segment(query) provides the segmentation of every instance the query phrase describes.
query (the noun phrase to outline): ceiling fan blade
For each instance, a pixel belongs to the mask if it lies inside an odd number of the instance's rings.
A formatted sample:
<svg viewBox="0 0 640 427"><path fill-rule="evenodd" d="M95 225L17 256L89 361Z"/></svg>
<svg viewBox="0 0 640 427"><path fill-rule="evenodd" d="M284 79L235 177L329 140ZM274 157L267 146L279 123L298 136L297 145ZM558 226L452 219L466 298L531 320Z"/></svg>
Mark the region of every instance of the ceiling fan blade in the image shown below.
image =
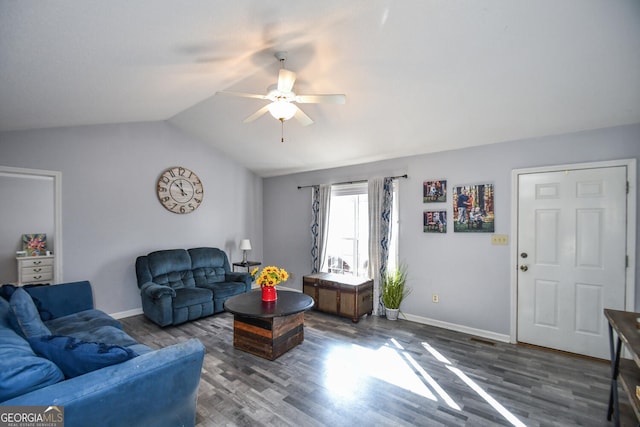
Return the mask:
<svg viewBox="0 0 640 427"><path fill-rule="evenodd" d="M219 91L215 93L218 95L232 96L239 97L251 98L260 99L267 99L266 95L254 94L241 92L227 91Z"/></svg>
<svg viewBox="0 0 640 427"><path fill-rule="evenodd" d="M268 104L257 111L245 119L244 118L243 123L248 123L253 121L257 119L263 115L268 111L269 104Z"/></svg>
<svg viewBox="0 0 640 427"><path fill-rule="evenodd" d="M294 116L302 126L306 126L312 124L313 124L313 120L305 113L298 107L296 106L297 110Z"/></svg>
<svg viewBox="0 0 640 427"><path fill-rule="evenodd" d="M296 78L296 74L292 71L281 68L279 74L277 88L278 91L287 93L292 91L293 86Z"/></svg>
<svg viewBox="0 0 640 427"><path fill-rule="evenodd" d="M315 103L338 104L346 104L346 95L342 94L323 94L321 95L297 95L295 101L299 103Z"/></svg>

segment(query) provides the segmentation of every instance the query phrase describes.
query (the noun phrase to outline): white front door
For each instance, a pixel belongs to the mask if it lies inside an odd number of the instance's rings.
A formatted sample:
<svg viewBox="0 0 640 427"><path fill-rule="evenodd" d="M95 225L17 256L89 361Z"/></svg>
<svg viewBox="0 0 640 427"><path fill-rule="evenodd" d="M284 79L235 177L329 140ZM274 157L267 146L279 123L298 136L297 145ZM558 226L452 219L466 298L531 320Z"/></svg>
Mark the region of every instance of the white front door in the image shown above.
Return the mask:
<svg viewBox="0 0 640 427"><path fill-rule="evenodd" d="M605 359L609 357L607 324L603 312L604 308L625 310L626 272L627 168L622 166L523 174L518 176L517 307L517 341Z"/></svg>

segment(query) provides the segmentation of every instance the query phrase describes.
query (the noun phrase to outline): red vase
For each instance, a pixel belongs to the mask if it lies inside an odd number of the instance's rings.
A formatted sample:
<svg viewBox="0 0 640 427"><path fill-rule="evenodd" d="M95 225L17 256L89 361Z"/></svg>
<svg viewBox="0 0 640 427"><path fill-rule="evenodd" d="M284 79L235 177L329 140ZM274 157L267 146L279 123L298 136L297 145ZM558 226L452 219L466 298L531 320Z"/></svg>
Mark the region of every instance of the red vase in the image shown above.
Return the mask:
<svg viewBox="0 0 640 427"><path fill-rule="evenodd" d="M277 299L277 294L275 286L269 286L261 285L262 293L262 300L267 302L272 301L276 301Z"/></svg>

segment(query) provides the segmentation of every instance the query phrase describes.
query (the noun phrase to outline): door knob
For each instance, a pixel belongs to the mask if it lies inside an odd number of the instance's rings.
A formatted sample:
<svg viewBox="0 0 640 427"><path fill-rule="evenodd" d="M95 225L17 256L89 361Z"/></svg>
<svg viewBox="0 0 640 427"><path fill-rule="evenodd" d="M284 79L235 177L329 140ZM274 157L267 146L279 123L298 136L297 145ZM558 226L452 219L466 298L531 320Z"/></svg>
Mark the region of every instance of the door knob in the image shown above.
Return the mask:
<svg viewBox="0 0 640 427"><path fill-rule="evenodd" d="M520 268L521 271L526 272L528 270L528 266L526 265L521 265Z"/></svg>

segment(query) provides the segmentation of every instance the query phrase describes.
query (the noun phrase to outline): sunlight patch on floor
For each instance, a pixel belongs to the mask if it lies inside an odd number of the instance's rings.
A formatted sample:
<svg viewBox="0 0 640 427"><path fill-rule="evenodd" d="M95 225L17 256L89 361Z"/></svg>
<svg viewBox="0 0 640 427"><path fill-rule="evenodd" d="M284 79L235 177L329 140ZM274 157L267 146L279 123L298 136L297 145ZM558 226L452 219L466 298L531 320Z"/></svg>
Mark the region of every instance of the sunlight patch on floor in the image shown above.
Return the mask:
<svg viewBox="0 0 640 427"><path fill-rule="evenodd" d="M369 377L381 380L436 402L440 400L444 402L451 408L458 411L462 411L461 407L453 399L440 385L396 339L391 339L389 343L375 350L356 345L335 347L328 355L325 364L325 386L332 395L342 399L355 400ZM520 427L526 426L519 419L496 400L460 369L454 366L446 357L427 342L422 342L422 347L490 405L513 426Z"/></svg>
<svg viewBox="0 0 640 427"><path fill-rule="evenodd" d="M460 411L462 409L460 407L437 382L437 381L428 374L409 353L405 352L403 354L412 366L441 398L450 407L456 410Z"/></svg>
<svg viewBox="0 0 640 427"><path fill-rule="evenodd" d="M486 392L475 382L462 371L459 368L453 367L450 361L434 348L426 342L422 342L422 346L435 358L439 361L445 364L448 369L456 375L488 403L505 418L515 426L525 426L521 421L496 400Z"/></svg>
<svg viewBox="0 0 640 427"><path fill-rule="evenodd" d="M525 427L525 424L523 423L514 415L496 400L486 392L476 383L463 372L459 369L452 366L447 366L448 369L454 373L496 410L505 418L515 426L520 427Z"/></svg>
<svg viewBox="0 0 640 427"><path fill-rule="evenodd" d="M367 377L379 379L393 385L397 386L434 401L438 401L436 397L416 374L412 368L407 365L400 354L391 347L382 347L375 351L354 344L350 347L340 347L331 352L326 360L325 386L332 394L347 398L358 396L357 392L362 386Z"/></svg>

